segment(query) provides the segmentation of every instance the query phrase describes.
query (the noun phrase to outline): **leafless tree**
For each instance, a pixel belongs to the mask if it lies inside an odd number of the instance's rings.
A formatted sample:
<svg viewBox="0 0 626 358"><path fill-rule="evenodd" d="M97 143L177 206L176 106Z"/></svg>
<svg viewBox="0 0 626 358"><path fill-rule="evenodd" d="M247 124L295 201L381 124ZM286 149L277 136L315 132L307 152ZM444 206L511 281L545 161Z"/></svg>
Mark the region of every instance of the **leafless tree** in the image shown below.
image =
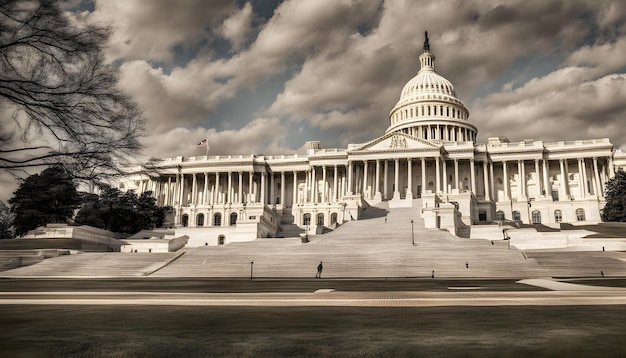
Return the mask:
<svg viewBox="0 0 626 358"><path fill-rule="evenodd" d="M0 168L14 173L42 165L63 165L76 179L99 180L121 173L128 159L136 155L141 148L139 139L143 134L145 121L140 107L126 94L117 87L118 77L116 68L104 61L103 50L112 31L109 26L93 25L81 26L73 24L54 0L0 0L0 111L9 114L0 120Z"/></svg>

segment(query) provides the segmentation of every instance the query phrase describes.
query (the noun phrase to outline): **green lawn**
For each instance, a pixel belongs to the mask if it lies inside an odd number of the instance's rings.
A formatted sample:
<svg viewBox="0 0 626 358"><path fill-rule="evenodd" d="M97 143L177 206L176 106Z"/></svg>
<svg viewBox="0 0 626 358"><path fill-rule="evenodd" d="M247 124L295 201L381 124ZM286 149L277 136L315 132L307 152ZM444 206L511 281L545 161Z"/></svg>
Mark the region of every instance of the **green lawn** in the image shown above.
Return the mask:
<svg viewBox="0 0 626 358"><path fill-rule="evenodd" d="M544 306L486 307L375 308L341 307L194 307L160 306L0 306L0 355L6 357L202 357L215 356L238 357L294 357L323 356L346 357L411 357L415 356L512 357L542 356L571 357L617 357L626 355L626 335L623 322L626 306L586 306L548 307Z"/></svg>

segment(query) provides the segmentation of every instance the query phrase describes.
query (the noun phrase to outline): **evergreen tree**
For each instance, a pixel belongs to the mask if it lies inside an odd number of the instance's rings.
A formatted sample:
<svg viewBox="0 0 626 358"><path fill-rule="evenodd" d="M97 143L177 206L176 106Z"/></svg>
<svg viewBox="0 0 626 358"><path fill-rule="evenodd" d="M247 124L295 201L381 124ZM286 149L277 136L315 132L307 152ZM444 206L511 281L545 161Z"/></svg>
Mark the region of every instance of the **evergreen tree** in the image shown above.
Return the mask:
<svg viewBox="0 0 626 358"><path fill-rule="evenodd" d="M99 197L93 195L85 196L85 201L78 213L75 220L77 224L89 225L107 230L132 234L144 229L153 229L162 225L165 217L166 208L160 207L156 205L156 200L152 196L152 192L148 191L143 193L139 196L133 191L122 192L116 188L107 187L102 187L102 191Z"/></svg>
<svg viewBox="0 0 626 358"><path fill-rule="evenodd" d="M15 218L15 214L10 212L10 209L4 202L0 201L0 239L10 239L14 237L15 229L14 224Z"/></svg>
<svg viewBox="0 0 626 358"><path fill-rule="evenodd" d="M607 221L626 222L626 174L622 169L616 172L615 176L606 183L605 196L606 205L605 206L601 213L601 217L603 221Z"/></svg>
<svg viewBox="0 0 626 358"><path fill-rule="evenodd" d="M49 223L64 223L68 221L74 216L74 212L80 205L80 198L75 185L67 171L60 167L51 167L44 170L39 174L31 175L22 182L10 200L11 212L15 214L15 230L17 235L22 235L31 230Z"/></svg>

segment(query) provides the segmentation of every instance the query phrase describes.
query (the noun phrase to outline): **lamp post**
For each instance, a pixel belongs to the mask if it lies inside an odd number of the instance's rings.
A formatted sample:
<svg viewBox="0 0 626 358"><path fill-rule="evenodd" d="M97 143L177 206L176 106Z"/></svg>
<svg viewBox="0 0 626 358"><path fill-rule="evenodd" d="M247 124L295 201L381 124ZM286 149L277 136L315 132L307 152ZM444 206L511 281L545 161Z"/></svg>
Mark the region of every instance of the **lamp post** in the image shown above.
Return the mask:
<svg viewBox="0 0 626 358"><path fill-rule="evenodd" d="M253 266L254 262L252 260L250 263L251 267L250 268L250 280L254 279L253 278Z"/></svg>
<svg viewBox="0 0 626 358"><path fill-rule="evenodd" d="M409 221L411 222L411 226L412 230L411 228L412 236L412 245L415 246L414 237L414 222L413 220Z"/></svg>

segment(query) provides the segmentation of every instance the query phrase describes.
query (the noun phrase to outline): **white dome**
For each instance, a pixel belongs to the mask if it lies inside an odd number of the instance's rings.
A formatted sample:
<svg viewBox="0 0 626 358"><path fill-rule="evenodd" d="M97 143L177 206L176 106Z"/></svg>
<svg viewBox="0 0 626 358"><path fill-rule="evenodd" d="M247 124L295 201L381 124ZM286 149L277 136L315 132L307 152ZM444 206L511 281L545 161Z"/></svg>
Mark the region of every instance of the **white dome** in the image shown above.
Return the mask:
<svg viewBox="0 0 626 358"><path fill-rule="evenodd" d="M476 127L468 121L469 111L457 97L452 83L435 71L435 56L430 51L427 34L424 45L424 52L419 56L420 66L419 72L405 84L401 92L399 100L390 113L389 117L390 125L386 132L402 132L423 139L445 141L474 141L477 133Z"/></svg>
<svg viewBox="0 0 626 358"><path fill-rule="evenodd" d="M416 76L406 83L401 93L398 104L419 99L423 95L445 95L457 98L456 94L453 86L451 82L433 70L420 70Z"/></svg>

